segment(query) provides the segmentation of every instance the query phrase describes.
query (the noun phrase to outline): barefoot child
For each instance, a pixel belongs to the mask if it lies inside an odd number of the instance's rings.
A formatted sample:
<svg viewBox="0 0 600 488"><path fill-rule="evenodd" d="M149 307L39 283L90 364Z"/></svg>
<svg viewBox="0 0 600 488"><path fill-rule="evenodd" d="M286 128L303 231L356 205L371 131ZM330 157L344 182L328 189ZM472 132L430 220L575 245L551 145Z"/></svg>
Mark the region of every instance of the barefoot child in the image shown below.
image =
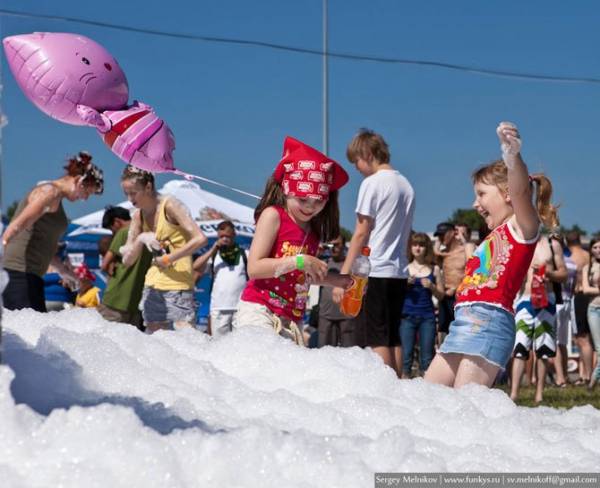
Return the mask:
<svg viewBox="0 0 600 488"><path fill-rule="evenodd" d="M338 163L298 140L288 137L284 144L284 155L267 183L263 196L255 212L257 222L248 260L248 274L250 278L242 294L234 327L255 325L273 328L277 333L303 345L302 334L297 324L303 319L310 283L346 287L351 284L351 278L347 275L326 276L327 264L315 257L320 240L329 241L339 235L339 213L337 192L348 180L348 175Z"/></svg>
<svg viewBox="0 0 600 488"><path fill-rule="evenodd" d="M513 301L522 284L534 254L539 235L540 219L550 225L555 215L555 209L549 203L551 194L540 191L539 182L547 180L542 174L530 178L527 168L520 155L521 141L517 128L509 123L501 123L497 130L502 149L503 161L497 161L481 168L473 174L474 189L476 197L473 206L483 217L491 233L480 245L467 263L465 276L457 291L455 317L447 337L425 375L427 381L457 387L470 383L491 386L499 370L505 367L511 355L515 340L515 324L513 308ZM536 190L536 206L531 202L534 186Z"/></svg>

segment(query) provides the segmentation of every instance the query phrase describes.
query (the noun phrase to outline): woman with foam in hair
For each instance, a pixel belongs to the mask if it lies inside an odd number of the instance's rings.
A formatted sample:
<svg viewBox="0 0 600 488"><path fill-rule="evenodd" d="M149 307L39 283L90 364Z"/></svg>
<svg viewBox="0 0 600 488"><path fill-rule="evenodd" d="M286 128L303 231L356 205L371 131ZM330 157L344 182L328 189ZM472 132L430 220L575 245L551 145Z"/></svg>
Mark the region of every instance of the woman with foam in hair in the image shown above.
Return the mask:
<svg viewBox="0 0 600 488"><path fill-rule="evenodd" d="M103 172L92 162L92 156L84 151L70 158L64 168L66 173L58 179L39 183L28 193L18 205L15 215L2 237L4 248L4 265L9 277L9 283L3 294L4 306L9 310L29 308L42 312L46 312L43 276L51 263L66 281L76 282L77 278L62 262L56 255L59 240L66 230L68 222L62 203L65 198L70 201L87 200L91 194L101 194L103 190Z"/></svg>

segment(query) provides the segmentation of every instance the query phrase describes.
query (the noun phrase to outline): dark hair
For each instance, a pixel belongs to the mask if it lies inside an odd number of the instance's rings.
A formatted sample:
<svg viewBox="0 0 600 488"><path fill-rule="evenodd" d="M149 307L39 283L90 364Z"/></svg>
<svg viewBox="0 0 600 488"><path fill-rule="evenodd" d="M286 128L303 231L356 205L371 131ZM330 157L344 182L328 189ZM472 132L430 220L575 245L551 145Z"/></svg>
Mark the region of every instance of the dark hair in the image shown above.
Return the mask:
<svg viewBox="0 0 600 488"><path fill-rule="evenodd" d="M319 236L321 241L327 242L335 238L340 235L339 218L338 191L337 190L329 192L329 197L322 211L310 220L311 229ZM264 210L271 206L278 206L286 209L286 197L280 184L271 176L268 180L261 199L255 210L254 216L256 222Z"/></svg>
<svg viewBox="0 0 600 488"><path fill-rule="evenodd" d="M433 247L432 242L430 238L426 233L420 232L413 232L410 237L408 256L410 261L414 260L414 256L412 253L412 246L415 244L423 244L426 250L425 257L425 262L430 265L434 265L434 258Z"/></svg>
<svg viewBox="0 0 600 488"><path fill-rule="evenodd" d="M67 160L67 164L63 167L67 175L72 177L83 176L82 182L84 186L88 188L92 187L95 194L102 194L104 187L103 172L99 167L92 163L92 155L84 151L80 151L77 156L73 156Z"/></svg>
<svg viewBox="0 0 600 488"><path fill-rule="evenodd" d="M597 262L594 257L592 253L592 248L596 243L600 242L600 236L595 236L590 240L589 247L589 258L590 256L588 267L588 283L590 286L594 286L592 282L592 267L595 261Z"/></svg>
<svg viewBox="0 0 600 488"><path fill-rule="evenodd" d="M131 165L129 165L124 168L121 178L121 181L128 180L133 180L138 183L142 186L146 186L149 182L152 186L152 189L155 189L155 182L154 175L147 171L143 170Z"/></svg>
<svg viewBox="0 0 600 488"><path fill-rule="evenodd" d="M234 224L230 221L229 220L225 220L218 224L217 229L217 231L224 230L228 228L234 231L235 233L235 228Z"/></svg>
<svg viewBox="0 0 600 488"><path fill-rule="evenodd" d="M131 219L130 212L126 209L122 207L109 205L105 209L102 220L102 227L106 229L110 229L114 223L115 219L118 218L123 220L130 221Z"/></svg>
<svg viewBox="0 0 600 488"><path fill-rule="evenodd" d="M352 139L347 148L346 154L347 158L351 163L355 164L359 158L369 161L373 159L377 160L381 164L388 164L390 161L390 154L388 145L381 135L367 128L362 128Z"/></svg>
<svg viewBox="0 0 600 488"><path fill-rule="evenodd" d="M592 248L596 243L600 242L600 236L594 236L590 241L589 246L590 266L590 272L591 270L591 265L595 259L592 253Z"/></svg>
<svg viewBox="0 0 600 488"><path fill-rule="evenodd" d="M341 239L342 243L342 244L346 244L347 241L345 235L341 233L336 237L334 239L333 237L332 241L338 239L338 238Z"/></svg>
<svg viewBox="0 0 600 488"><path fill-rule="evenodd" d="M568 246L569 245L576 245L581 244L580 234L577 230L573 230L566 233L565 238Z"/></svg>
<svg viewBox="0 0 600 488"><path fill-rule="evenodd" d="M541 220L546 227L551 230L559 226L557 207L551 204L552 188L552 183L545 175L540 173L529 175L531 184L535 186L535 205ZM503 192L508 193L508 170L503 160L496 160L475 170L472 175L472 180L474 184L478 182L491 185L495 185Z"/></svg>
<svg viewBox="0 0 600 488"><path fill-rule="evenodd" d="M469 224L463 222L459 222L455 224L455 227L464 227L466 228L468 233L470 234L471 230Z"/></svg>

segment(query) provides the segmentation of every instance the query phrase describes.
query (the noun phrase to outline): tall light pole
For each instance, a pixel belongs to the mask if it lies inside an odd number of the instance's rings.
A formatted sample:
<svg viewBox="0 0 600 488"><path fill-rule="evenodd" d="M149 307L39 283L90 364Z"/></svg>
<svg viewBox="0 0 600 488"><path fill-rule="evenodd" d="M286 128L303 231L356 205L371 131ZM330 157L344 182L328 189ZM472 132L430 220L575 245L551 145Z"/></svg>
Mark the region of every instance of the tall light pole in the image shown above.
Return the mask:
<svg viewBox="0 0 600 488"><path fill-rule="evenodd" d="M323 146L323 153L328 155L329 149L329 122L328 99L328 17L328 9L327 0L323 0L323 13L322 26L323 32L322 36L323 40L323 54L322 58L323 64L322 68L323 74L322 116L323 118L322 122L323 140L322 144Z"/></svg>

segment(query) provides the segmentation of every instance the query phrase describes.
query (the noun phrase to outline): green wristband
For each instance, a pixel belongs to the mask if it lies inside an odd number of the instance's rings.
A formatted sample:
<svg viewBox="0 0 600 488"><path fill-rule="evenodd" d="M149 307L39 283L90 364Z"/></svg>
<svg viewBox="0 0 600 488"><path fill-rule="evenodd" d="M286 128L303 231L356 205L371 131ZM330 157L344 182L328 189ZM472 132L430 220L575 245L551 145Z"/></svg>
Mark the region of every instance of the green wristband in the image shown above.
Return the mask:
<svg viewBox="0 0 600 488"><path fill-rule="evenodd" d="M304 270L305 264L304 256L303 254L300 254L296 255L296 269L302 271Z"/></svg>

